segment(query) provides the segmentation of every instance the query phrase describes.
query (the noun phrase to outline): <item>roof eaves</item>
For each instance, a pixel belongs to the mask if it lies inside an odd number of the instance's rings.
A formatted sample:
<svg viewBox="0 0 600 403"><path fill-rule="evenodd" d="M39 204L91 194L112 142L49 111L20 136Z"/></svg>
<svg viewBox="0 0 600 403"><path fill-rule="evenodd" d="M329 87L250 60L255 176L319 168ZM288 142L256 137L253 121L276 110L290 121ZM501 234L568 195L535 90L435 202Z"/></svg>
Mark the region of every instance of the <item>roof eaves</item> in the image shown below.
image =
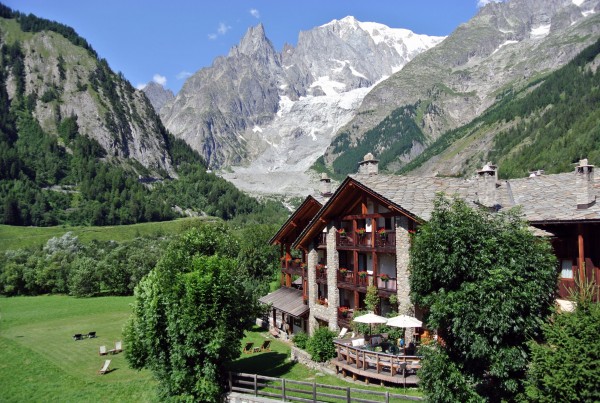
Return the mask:
<svg viewBox="0 0 600 403"><path fill-rule="evenodd" d="M292 214L281 227L273 237L269 240L269 244L271 245L275 244L275 241L284 230L297 216L308 203L312 200L322 206L322 204L315 198L311 195L308 195L298 208Z"/></svg>

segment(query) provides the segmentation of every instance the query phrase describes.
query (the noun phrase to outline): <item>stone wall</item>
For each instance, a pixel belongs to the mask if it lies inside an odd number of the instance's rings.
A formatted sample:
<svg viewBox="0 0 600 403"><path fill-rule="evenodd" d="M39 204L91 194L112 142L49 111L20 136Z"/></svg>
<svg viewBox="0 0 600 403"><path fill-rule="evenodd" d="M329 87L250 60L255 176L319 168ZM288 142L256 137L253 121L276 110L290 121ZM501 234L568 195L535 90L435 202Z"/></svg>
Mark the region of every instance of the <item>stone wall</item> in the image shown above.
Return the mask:
<svg viewBox="0 0 600 403"><path fill-rule="evenodd" d="M396 217L396 255L397 285L398 309L399 314L403 314L415 316L415 309L410 300L409 267L409 254L410 244L409 219L405 216ZM410 341L414 334L414 328L407 328L405 333L406 339Z"/></svg>
<svg viewBox="0 0 600 403"><path fill-rule="evenodd" d="M292 345L291 350L291 361L298 362L314 370L315 370L332 375L336 375L335 370L331 369L328 362L324 363L319 363L312 360L310 354L307 352Z"/></svg>

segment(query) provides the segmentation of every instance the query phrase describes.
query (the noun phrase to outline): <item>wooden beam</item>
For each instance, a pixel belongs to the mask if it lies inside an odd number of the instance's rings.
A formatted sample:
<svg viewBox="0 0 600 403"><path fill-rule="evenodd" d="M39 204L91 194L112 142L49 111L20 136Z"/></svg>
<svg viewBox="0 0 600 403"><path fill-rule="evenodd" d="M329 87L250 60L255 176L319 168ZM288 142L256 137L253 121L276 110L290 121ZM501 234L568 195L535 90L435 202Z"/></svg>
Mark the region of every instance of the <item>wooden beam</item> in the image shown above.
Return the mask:
<svg viewBox="0 0 600 403"><path fill-rule="evenodd" d="M583 228L582 224L578 224L578 268L579 286L580 292L583 292L583 288L586 276L585 260L584 239L583 232Z"/></svg>

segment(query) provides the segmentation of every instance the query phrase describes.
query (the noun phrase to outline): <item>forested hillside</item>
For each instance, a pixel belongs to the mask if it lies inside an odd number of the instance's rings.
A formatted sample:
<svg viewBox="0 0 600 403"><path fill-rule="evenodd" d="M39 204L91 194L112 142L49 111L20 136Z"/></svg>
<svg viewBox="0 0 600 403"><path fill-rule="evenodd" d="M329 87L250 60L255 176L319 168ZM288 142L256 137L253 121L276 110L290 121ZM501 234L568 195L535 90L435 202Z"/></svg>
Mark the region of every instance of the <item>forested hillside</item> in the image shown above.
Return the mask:
<svg viewBox="0 0 600 403"><path fill-rule="evenodd" d="M592 163L600 163L600 75L598 71L600 60L600 40L583 51L567 65L555 72L531 82L529 86L518 92L508 91L500 95L498 103L469 124L444 134L422 154L398 172L405 173L419 169L433 159L441 161L467 149L471 145L485 142L485 137L493 132L494 136L487 147L481 148L468 159L458 174L467 175L483 162L489 160L499 165L499 175L504 178L524 177L532 170L544 169L546 173L568 172L573 169L573 164L581 158L589 158Z"/></svg>
<svg viewBox="0 0 600 403"><path fill-rule="evenodd" d="M206 173L205 162L187 144L168 133L146 98L119 74L113 73L106 61L98 58L91 46L70 28L58 23L20 14L0 5L0 153L0 222L12 225L47 226L61 224L84 225L111 225L166 220L176 217L184 210L229 219L243 215L248 219L261 221L276 220L286 214L283 207L276 203L265 204L243 194L232 185L213 174ZM52 47L51 56L42 53L31 33L40 33ZM39 60L44 60L53 68L44 72ZM100 131L107 131L109 138L98 136Z"/></svg>

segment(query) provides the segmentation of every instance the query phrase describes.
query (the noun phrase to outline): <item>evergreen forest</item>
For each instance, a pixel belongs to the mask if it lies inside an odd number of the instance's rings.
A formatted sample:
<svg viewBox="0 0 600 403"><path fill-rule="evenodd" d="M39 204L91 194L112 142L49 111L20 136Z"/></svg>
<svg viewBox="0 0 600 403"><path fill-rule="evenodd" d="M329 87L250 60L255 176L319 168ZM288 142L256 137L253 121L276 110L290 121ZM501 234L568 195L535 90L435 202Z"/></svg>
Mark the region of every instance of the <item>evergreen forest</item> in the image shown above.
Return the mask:
<svg viewBox="0 0 600 403"><path fill-rule="evenodd" d="M432 157L440 154L458 140L471 136L475 139L478 133L497 130L491 149L482 159L492 161L499 165L499 176L503 178L525 177L533 170L541 169L548 173L558 173L571 171L575 162L582 158L588 158L592 163L600 161L600 75L597 62L600 51L600 40L583 51L569 63L560 69L546 76L530 82L528 86L519 91L509 89L499 94L497 103L480 116L467 125L445 133L418 157L397 172L406 173L422 165Z"/></svg>

